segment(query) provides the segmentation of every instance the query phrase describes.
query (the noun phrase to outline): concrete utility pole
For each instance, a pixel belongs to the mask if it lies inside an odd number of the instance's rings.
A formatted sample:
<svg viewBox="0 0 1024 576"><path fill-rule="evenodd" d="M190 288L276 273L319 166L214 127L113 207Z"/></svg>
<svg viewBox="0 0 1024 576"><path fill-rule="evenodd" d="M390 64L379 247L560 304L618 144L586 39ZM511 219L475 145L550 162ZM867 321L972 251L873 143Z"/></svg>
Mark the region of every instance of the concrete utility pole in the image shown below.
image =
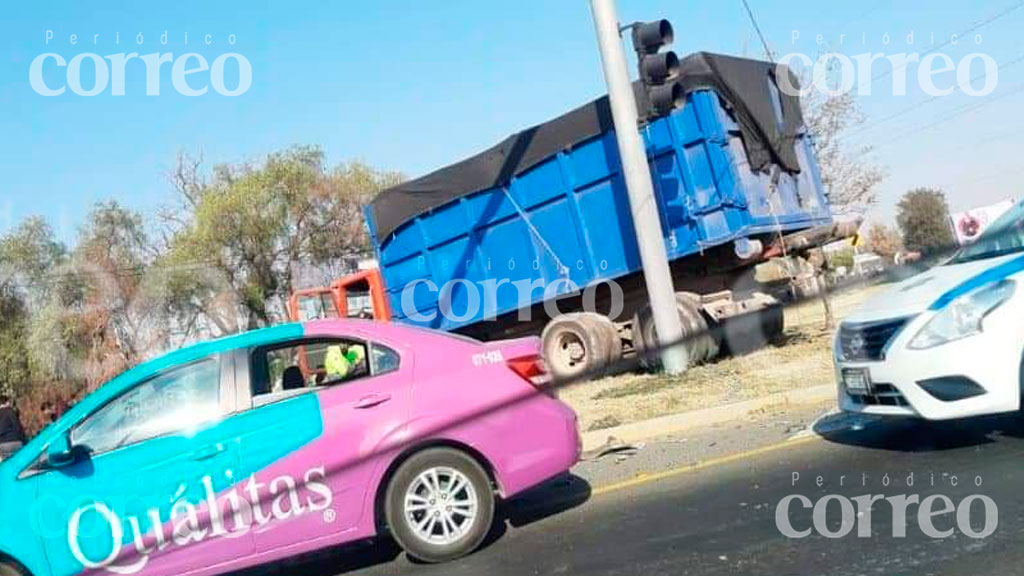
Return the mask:
<svg viewBox="0 0 1024 576"><path fill-rule="evenodd" d="M688 358L677 308L672 280L650 172L644 147L639 134L637 105L628 72L616 8L614 0L590 0L608 91L623 171L654 322L659 342L675 344L662 350L661 356L663 369L670 374L678 374L687 370Z"/></svg>

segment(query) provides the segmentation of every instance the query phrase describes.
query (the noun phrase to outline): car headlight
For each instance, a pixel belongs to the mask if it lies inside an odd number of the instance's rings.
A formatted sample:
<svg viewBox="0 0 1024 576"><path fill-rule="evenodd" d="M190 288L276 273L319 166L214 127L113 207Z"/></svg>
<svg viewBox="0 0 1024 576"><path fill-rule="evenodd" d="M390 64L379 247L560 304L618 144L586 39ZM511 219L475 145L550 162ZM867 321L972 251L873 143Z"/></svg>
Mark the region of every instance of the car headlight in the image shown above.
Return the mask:
<svg viewBox="0 0 1024 576"><path fill-rule="evenodd" d="M981 333L983 320L990 313L1011 298L1015 291L1015 283L1011 280L1003 280L974 290L954 299L920 329L908 345L909 348L918 350L930 348Z"/></svg>

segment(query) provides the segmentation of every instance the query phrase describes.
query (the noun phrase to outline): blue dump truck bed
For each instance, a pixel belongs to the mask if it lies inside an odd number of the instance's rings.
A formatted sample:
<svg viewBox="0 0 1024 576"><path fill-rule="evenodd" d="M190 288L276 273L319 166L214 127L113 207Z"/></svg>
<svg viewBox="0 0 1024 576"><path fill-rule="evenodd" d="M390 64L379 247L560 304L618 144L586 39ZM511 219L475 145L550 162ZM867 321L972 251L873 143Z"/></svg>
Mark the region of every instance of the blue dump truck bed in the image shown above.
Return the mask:
<svg viewBox="0 0 1024 576"><path fill-rule="evenodd" d="M380 205L368 206L367 219L395 320L445 330L457 330L569 293L596 282L619 279L638 273L641 267L614 133L599 104L589 136L554 150L539 140L559 140L542 131L534 131L523 145L523 133L475 159L496 166L483 179L472 180L480 164L449 167L471 181L456 194L445 188L452 179L442 170L404 188L402 196L382 195L400 215L390 218ZM790 167L781 170L775 162L752 167L749 121L745 132L738 108L712 87L689 90L683 107L640 127L649 161L669 259L699 258L707 250L739 239L799 231L832 222L809 136L801 125L790 133Z"/></svg>

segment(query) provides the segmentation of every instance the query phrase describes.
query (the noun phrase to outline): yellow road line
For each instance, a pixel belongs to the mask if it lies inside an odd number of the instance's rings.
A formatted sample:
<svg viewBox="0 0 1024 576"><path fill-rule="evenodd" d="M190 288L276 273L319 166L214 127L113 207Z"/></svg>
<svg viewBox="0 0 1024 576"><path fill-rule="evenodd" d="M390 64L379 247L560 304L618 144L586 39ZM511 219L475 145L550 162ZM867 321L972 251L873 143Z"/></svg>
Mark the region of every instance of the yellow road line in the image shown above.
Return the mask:
<svg viewBox="0 0 1024 576"><path fill-rule="evenodd" d="M651 474L640 474L631 479L595 488L592 492L592 496L597 496L627 489L653 482L734 462L779 451L785 449L803 445L822 438L816 435L809 435L750 450L679 467Z"/></svg>

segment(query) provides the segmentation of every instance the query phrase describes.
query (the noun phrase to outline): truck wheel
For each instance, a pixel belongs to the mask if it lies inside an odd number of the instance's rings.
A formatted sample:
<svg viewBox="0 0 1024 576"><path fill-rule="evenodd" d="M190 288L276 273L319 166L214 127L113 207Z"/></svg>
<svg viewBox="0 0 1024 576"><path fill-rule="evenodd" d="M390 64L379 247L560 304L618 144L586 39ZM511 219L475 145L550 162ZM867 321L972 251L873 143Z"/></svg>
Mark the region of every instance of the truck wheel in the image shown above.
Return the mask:
<svg viewBox="0 0 1024 576"><path fill-rule="evenodd" d="M702 312L701 299L699 295L689 292L676 292L677 306L681 308L687 308L686 315L698 321L692 326L702 335L697 339L704 352L697 361L698 363L711 361L718 357L720 350L719 342L714 333L713 327ZM679 314L683 314L682 309Z"/></svg>
<svg viewBox="0 0 1024 576"><path fill-rule="evenodd" d="M604 365L603 374L612 369L618 364L622 357L622 343L615 324L609 317L595 313L585 312L580 314L583 321L591 325L594 331L605 344L604 353L599 363Z"/></svg>
<svg viewBox="0 0 1024 576"><path fill-rule="evenodd" d="M694 296L686 293L676 294L677 308L682 326L684 345L688 358L687 366L690 367L714 358L718 352L718 346L710 332L706 321ZM645 305L634 316L632 328L634 346L641 362L645 367L653 369L659 365L659 343L650 307Z"/></svg>
<svg viewBox="0 0 1024 576"><path fill-rule="evenodd" d="M574 313L557 316L549 322L542 334L542 347L544 358L552 375L557 379L569 379L586 375L601 375L607 367L609 351L609 344L607 334L598 323L588 319L589 315Z"/></svg>
<svg viewBox="0 0 1024 576"><path fill-rule="evenodd" d="M385 497L385 514L392 536L409 555L421 561L432 563L446 562L467 555L479 547L490 530L494 518L495 498L488 475L473 458L463 452L448 448L433 448L415 454L400 466L389 483Z"/></svg>
<svg viewBox="0 0 1024 576"><path fill-rule="evenodd" d="M762 319L761 326L766 342L770 343L783 334L785 326L784 313L784 308L780 303L769 307L761 313Z"/></svg>
<svg viewBox="0 0 1024 576"><path fill-rule="evenodd" d="M724 342L730 354L737 355L748 353L762 348L781 335L784 330L784 308L776 303L760 310L726 319L723 324Z"/></svg>

